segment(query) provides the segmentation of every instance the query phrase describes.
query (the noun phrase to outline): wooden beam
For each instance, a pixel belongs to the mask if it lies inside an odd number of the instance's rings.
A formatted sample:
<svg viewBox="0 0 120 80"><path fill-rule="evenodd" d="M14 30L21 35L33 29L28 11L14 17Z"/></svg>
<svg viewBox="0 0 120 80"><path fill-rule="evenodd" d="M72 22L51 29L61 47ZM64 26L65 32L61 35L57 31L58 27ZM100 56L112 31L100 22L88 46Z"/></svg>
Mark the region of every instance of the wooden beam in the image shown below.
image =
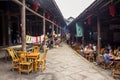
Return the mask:
<svg viewBox="0 0 120 80"><path fill-rule="evenodd" d="M20 1L16 0L10 0L12 1L18 4L18 5L23 6L24 5L27 10L38 16L42 18L45 18L45 20L57 26L59 26L52 21L39 14L25 5L26 4L22 4Z"/></svg>
<svg viewBox="0 0 120 80"><path fill-rule="evenodd" d="M98 9L102 9L107 6L114 1L112 0L110 0L101 7ZM112 3L115 5L120 2L120 0L116 0L115 3Z"/></svg>

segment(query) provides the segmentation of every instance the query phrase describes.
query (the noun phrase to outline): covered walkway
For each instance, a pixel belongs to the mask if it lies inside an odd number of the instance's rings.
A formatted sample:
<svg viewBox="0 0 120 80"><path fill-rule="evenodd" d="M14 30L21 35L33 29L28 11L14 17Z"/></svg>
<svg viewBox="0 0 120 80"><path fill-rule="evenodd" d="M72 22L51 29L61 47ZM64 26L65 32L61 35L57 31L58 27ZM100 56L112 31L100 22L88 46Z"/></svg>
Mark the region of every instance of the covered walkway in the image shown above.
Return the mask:
<svg viewBox="0 0 120 80"><path fill-rule="evenodd" d="M21 75L17 73L17 71L12 72L11 69L11 64L8 60L6 63L4 61L0 60L0 80L115 80L111 77L110 73L106 72L106 71L101 69L97 67L91 63L90 63L82 57L79 55L74 51L67 45L63 43L62 46L63 47L54 48L49 50L47 56L47 67L44 73L41 73L40 71L36 73L33 72L28 75L23 73Z"/></svg>

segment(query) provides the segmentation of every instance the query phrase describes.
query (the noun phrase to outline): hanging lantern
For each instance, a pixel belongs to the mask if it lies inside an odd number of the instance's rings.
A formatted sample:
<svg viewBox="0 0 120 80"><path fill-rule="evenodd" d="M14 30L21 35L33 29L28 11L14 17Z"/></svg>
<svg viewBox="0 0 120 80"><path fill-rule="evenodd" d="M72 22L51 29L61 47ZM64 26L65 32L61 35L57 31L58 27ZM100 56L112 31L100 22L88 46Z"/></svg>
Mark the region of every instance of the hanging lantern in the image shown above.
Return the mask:
<svg viewBox="0 0 120 80"><path fill-rule="evenodd" d="M116 12L114 4L113 6L112 4L109 8L110 15L114 17Z"/></svg>
<svg viewBox="0 0 120 80"><path fill-rule="evenodd" d="M46 18L49 19L50 19L50 14L48 13L46 13Z"/></svg>
<svg viewBox="0 0 120 80"><path fill-rule="evenodd" d="M56 18L55 19L54 17L53 22L56 23Z"/></svg>
<svg viewBox="0 0 120 80"><path fill-rule="evenodd" d="M91 25L91 17L88 17L88 25Z"/></svg>
<svg viewBox="0 0 120 80"><path fill-rule="evenodd" d="M38 10L40 5L38 1L39 0L35 0L33 4L33 7L36 12Z"/></svg>

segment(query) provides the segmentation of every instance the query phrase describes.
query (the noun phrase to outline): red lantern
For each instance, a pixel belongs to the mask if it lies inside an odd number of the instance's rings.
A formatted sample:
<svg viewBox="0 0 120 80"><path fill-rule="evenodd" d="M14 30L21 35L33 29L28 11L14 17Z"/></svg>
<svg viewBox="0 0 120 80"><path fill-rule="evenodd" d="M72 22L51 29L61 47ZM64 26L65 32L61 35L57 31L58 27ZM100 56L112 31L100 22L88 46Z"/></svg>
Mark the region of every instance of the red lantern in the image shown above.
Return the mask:
<svg viewBox="0 0 120 80"><path fill-rule="evenodd" d="M36 12L39 8L39 2L36 0L35 0L33 4L34 9Z"/></svg>
<svg viewBox="0 0 120 80"><path fill-rule="evenodd" d="M91 17L89 17L88 20L88 24L91 25Z"/></svg>
<svg viewBox="0 0 120 80"><path fill-rule="evenodd" d="M54 17L53 22L56 23L56 18L55 19Z"/></svg>
<svg viewBox="0 0 120 80"><path fill-rule="evenodd" d="M48 13L46 13L46 18L49 19L50 19L50 14Z"/></svg>
<svg viewBox="0 0 120 80"><path fill-rule="evenodd" d="M115 16L116 10L115 11L115 7L116 6L112 5L109 7L109 11L111 16Z"/></svg>

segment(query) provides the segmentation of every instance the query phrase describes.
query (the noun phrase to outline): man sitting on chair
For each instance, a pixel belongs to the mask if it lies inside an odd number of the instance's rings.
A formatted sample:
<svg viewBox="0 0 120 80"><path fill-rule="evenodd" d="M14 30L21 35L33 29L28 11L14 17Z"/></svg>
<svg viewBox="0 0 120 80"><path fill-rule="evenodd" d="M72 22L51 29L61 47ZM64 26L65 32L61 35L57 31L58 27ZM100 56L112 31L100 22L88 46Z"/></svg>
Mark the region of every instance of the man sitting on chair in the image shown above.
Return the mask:
<svg viewBox="0 0 120 80"><path fill-rule="evenodd" d="M110 60L110 56L108 50L105 50L103 57L104 56L105 63L109 64L110 67L113 63L114 62Z"/></svg>

